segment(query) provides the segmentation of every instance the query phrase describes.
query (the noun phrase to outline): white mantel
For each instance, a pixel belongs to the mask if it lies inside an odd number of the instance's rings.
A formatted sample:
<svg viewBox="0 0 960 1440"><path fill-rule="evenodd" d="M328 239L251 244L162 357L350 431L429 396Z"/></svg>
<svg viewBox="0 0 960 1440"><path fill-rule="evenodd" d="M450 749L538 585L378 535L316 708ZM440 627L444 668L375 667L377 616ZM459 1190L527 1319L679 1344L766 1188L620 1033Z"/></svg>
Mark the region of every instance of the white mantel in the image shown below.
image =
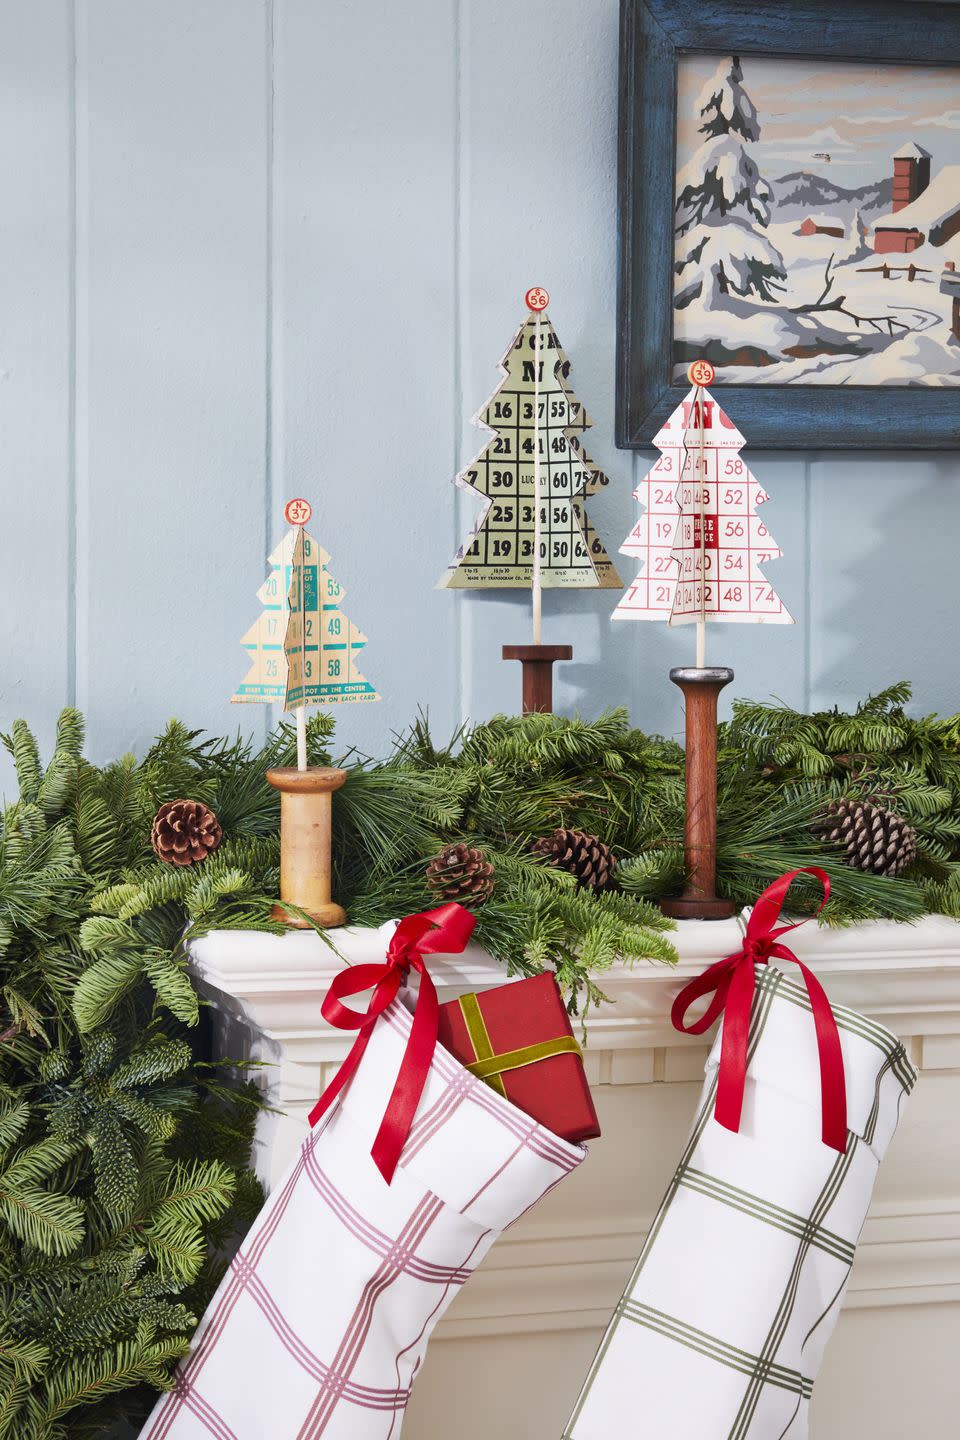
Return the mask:
<svg viewBox="0 0 960 1440"><path fill-rule="evenodd" d="M742 920L681 923L675 936L678 965L616 965L601 978L611 1002L590 1013L587 1025L587 1066L605 1133L580 1171L504 1237L455 1303L439 1330L404 1432L405 1440L445 1440L463 1370L487 1358L492 1375L458 1419L458 1440L478 1440L496 1427L503 1440L547 1440L558 1432L602 1325L632 1265L691 1119L708 1045L671 1030L668 1010L679 988L712 961L740 947ZM924 1440L948 1433L938 1418L953 1398L952 1354L960 1343L960 923L933 915L912 926L876 922L837 932L807 924L790 934L791 948L815 969L831 998L880 1021L904 1038L922 1076L886 1162L858 1255L844 1313L815 1397L813 1440L886 1440L909 1432ZM267 1061L262 1077L269 1104L280 1112L260 1121L258 1167L267 1185L275 1181L306 1128L306 1115L353 1038L327 1026L319 1011L331 979L345 963L382 960L386 941L381 931L349 929L330 932L334 950L313 933L215 932L194 945L194 967L218 1013L224 1053ZM441 1000L503 982L503 969L473 944L462 955L430 958ZM843 1378L851 1371L889 1377L863 1406ZM508 1403L492 1372L507 1374L513 1366L522 1404ZM529 1386L523 1377L537 1370L556 1376L556 1386ZM871 1366L863 1364L863 1346L872 1349Z"/></svg>

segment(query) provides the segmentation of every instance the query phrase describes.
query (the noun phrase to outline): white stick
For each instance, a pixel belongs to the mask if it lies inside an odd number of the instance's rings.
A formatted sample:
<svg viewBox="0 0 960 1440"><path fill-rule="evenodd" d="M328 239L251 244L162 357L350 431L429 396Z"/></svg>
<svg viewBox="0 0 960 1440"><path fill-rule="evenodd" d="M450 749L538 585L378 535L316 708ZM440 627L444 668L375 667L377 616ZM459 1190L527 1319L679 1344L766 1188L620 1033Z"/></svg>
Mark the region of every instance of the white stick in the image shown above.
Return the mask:
<svg viewBox="0 0 960 1440"><path fill-rule="evenodd" d="M304 697L303 701L296 711L297 765L297 769L304 772L307 768L306 717L306 629L305 590L303 579L303 563L306 557L305 550L306 542L301 528L299 540L302 547L298 589L298 601L301 651L300 664L301 685ZM318 650L318 658L323 651Z"/></svg>
<svg viewBox="0 0 960 1440"><path fill-rule="evenodd" d="M297 756L297 769L303 771L307 769L306 709L304 704L295 710L296 726Z"/></svg>
<svg viewBox="0 0 960 1440"><path fill-rule="evenodd" d="M703 387L698 387L695 397L698 419L699 459L698 488L700 524L700 616L696 628L696 666L701 669L705 668L706 604L706 574L705 451L705 436L703 394Z"/></svg>
<svg viewBox="0 0 960 1440"><path fill-rule="evenodd" d="M542 527L541 518L541 479L539 405L540 401L541 329L541 316L537 311L535 323L534 409L534 443L534 554L532 584L533 643L538 646L542 641L542 581L541 548Z"/></svg>

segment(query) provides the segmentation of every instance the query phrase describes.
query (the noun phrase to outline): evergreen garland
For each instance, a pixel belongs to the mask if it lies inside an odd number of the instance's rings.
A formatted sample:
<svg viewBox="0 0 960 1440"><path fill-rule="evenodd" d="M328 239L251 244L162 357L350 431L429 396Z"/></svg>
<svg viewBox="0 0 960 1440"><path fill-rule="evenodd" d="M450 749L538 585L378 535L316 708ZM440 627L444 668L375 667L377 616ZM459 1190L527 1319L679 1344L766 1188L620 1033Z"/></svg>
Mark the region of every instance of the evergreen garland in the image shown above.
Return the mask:
<svg viewBox="0 0 960 1440"><path fill-rule="evenodd" d="M263 1198L248 1167L256 1109L254 1094L221 1080L189 1033L199 1017L198 999L185 968L184 919L211 912L213 895L242 920L262 919L267 905L253 899L247 873L223 864L197 878L207 883L184 896L167 891L165 867L146 858L155 795L168 785L168 754L182 752L185 732L166 735L139 766L129 757L100 771L82 759L83 724L76 711L62 713L53 756L44 771L30 730L19 721L5 741L15 760L21 798L4 811L0 841L0 1438L40 1440L134 1434L188 1339L223 1269L218 1253L250 1223Z"/></svg>
<svg viewBox="0 0 960 1440"><path fill-rule="evenodd" d="M904 816L918 833L917 861L898 879L868 876L837 864L838 852L820 844L812 850L830 855L836 894L825 914L828 922L846 924L869 918L909 919L930 911L960 918L960 716L909 716L910 685L903 681L863 701L852 714L835 709L805 715L785 707L737 701L732 722L722 730L723 770L732 779L739 773L745 786L742 799L727 807L732 819L742 803L754 811L753 826L762 815L779 859L807 844L810 820L821 817L829 802L843 799L871 801ZM738 844L741 859L750 862L745 825ZM743 894L731 873L727 892L740 900ZM730 858L732 831L725 825L726 851ZM788 807L779 816L775 806Z"/></svg>
<svg viewBox="0 0 960 1440"><path fill-rule="evenodd" d="M261 749L246 740L207 739L173 721L139 763L131 755L99 769L82 758L82 717L66 710L46 769L28 727L19 721L4 740L15 761L21 797L4 811L0 841L0 1440L54 1440L131 1433L186 1345L236 1239L262 1199L248 1166L256 1104L252 1088L232 1083L203 1052L203 1010L186 965L190 940L214 927L283 931L269 913L279 885L279 797L263 780L266 768L295 763L295 733L283 724ZM334 795L334 889L354 924L374 925L435 904L425 877L426 861L448 843L476 845L494 865L496 888L477 912L477 939L510 970L528 973L553 965L576 1010L601 996L603 971L616 960L672 962L669 925L652 902L683 885L684 753L675 742L632 729L623 710L590 721L542 715L496 718L438 745L421 715L384 762L348 755L346 784ZM829 871L834 889L823 920L837 925L880 916L905 921L932 910L960 918L960 717L909 717L909 686L899 684L847 712L798 713L784 706L738 702L719 735L718 888L742 906L785 869L814 863ZM903 877L892 878L853 871L813 828L831 800L866 798L906 816L919 834L919 856ZM183 796L211 806L223 827L223 844L205 863L184 869L163 865L149 848L150 823L160 803ZM597 835L617 853L616 888L597 895L530 852L531 843L561 827ZM333 721L319 714L307 724L310 763L329 764ZM793 909L813 908L814 885L800 891Z"/></svg>

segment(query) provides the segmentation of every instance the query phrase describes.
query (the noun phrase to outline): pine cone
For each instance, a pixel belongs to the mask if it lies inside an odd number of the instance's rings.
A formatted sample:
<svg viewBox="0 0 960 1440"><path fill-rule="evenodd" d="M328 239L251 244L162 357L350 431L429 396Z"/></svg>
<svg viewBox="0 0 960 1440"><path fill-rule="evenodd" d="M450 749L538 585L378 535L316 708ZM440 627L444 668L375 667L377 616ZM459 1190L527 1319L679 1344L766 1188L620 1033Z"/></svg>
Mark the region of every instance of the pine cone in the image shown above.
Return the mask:
<svg viewBox="0 0 960 1440"><path fill-rule="evenodd" d="M902 816L867 801L843 800L830 803L824 816L812 827L820 839L843 847L846 851L846 864L865 872L896 877L915 859L917 852L917 833Z"/></svg>
<svg viewBox="0 0 960 1440"><path fill-rule="evenodd" d="M205 861L221 844L222 830L213 811L201 802L185 799L163 803L154 818L151 834L152 847L161 861L178 866L187 866Z"/></svg>
<svg viewBox="0 0 960 1440"><path fill-rule="evenodd" d="M597 837L581 831L558 828L552 835L534 841L530 850L552 865L566 870L575 875L580 885L600 891L612 885L617 859L609 847Z"/></svg>
<svg viewBox="0 0 960 1440"><path fill-rule="evenodd" d="M457 901L475 905L483 903L493 892L495 884L494 867L481 850L462 843L455 843L447 846L428 862L426 869L426 879L429 886L443 902Z"/></svg>

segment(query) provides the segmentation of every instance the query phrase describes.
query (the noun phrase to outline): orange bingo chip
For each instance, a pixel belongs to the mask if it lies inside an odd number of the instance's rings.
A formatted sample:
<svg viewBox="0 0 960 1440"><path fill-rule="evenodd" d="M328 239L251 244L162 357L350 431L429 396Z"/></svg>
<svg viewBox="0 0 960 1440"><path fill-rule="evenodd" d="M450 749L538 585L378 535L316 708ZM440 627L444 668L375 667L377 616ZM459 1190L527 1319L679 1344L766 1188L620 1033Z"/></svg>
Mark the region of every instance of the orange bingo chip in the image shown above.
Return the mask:
<svg viewBox="0 0 960 1440"><path fill-rule="evenodd" d="M690 364L687 372L689 381L696 386L703 387L711 385L715 378L715 370L711 363L704 359L697 359Z"/></svg>
<svg viewBox="0 0 960 1440"><path fill-rule="evenodd" d="M288 524L300 526L305 525L310 520L312 513L312 508L308 501L302 498L294 498L287 502L284 509L284 517Z"/></svg>
<svg viewBox="0 0 960 1440"><path fill-rule="evenodd" d="M526 293L525 298L525 302L531 311L538 312L545 310L549 302L549 295L547 291L541 287L532 287Z"/></svg>

